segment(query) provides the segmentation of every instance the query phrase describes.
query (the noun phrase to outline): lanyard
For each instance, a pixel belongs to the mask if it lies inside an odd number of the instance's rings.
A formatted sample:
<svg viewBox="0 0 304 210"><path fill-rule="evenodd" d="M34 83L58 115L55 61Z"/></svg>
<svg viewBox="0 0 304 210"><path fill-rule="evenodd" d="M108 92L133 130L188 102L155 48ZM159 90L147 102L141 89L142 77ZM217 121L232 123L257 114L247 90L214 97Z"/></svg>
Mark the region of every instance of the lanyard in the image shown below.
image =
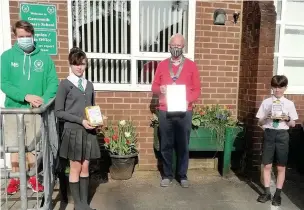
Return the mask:
<svg viewBox="0 0 304 210"><path fill-rule="evenodd" d="M183 68L184 63L185 59L185 58L183 55L181 58L181 61L177 72L176 75L174 75L172 67L172 62L170 59L169 66L170 75L173 81L173 84L177 84L175 83L176 81L179 77Z"/></svg>

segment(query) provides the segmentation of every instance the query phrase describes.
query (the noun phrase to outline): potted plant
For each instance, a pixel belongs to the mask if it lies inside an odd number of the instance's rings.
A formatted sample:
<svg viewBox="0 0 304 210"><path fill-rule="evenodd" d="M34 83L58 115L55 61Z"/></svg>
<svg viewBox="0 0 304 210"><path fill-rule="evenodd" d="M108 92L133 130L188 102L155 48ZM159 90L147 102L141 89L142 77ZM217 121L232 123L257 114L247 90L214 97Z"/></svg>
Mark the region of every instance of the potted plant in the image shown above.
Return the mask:
<svg viewBox="0 0 304 210"><path fill-rule="evenodd" d="M217 104L215 105L197 106L197 105L193 107L192 124L192 129L190 135L189 147L189 151L223 151L223 176L229 172L231 157L231 152L237 150L243 150L245 141L243 139L243 128L241 124L233 117L232 112L229 106L222 106ZM150 126L154 128L154 148L159 152L159 132L158 128L159 124L158 117L158 113L156 112L151 120Z"/></svg>
<svg viewBox="0 0 304 210"><path fill-rule="evenodd" d="M216 104L217 105L198 106L194 106L193 110L192 123L192 130L190 138L191 140L190 146L194 149L200 145L209 151L223 151L225 146L226 136L227 132L235 134L235 136L238 134L241 128L238 121L232 116L232 112L229 106L223 106ZM202 144L202 140L204 140L204 144Z"/></svg>
<svg viewBox="0 0 304 210"><path fill-rule="evenodd" d="M126 180L131 178L134 168L136 159L138 155L138 151L136 147L137 140L137 136L136 129L132 121L124 120L120 120L122 121L118 121L117 125L113 125L110 121L107 126L106 126L101 129L101 132L104 137L104 146L108 151L111 159L110 174L112 179L119 180Z"/></svg>
<svg viewBox="0 0 304 210"><path fill-rule="evenodd" d="M217 104L213 105L200 106L196 105L193 107L192 122L192 129L190 137L189 149L193 151L223 151L224 148L226 131L232 132L237 135L242 128L237 120L232 116L232 112L229 106L222 106ZM150 126L154 128L154 146L157 150L159 149L158 130L159 123L158 118L158 112L156 112L151 119L151 123Z"/></svg>

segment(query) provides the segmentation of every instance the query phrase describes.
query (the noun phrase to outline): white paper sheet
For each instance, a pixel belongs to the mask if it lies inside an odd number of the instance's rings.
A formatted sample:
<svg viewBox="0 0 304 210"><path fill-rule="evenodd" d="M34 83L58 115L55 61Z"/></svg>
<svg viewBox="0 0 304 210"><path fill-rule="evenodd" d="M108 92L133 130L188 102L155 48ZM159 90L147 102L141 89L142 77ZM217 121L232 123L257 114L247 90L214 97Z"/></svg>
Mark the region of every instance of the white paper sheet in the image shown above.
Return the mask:
<svg viewBox="0 0 304 210"><path fill-rule="evenodd" d="M184 85L167 85L166 95L167 101L167 111L170 112L183 112L187 111L186 96L186 86Z"/></svg>

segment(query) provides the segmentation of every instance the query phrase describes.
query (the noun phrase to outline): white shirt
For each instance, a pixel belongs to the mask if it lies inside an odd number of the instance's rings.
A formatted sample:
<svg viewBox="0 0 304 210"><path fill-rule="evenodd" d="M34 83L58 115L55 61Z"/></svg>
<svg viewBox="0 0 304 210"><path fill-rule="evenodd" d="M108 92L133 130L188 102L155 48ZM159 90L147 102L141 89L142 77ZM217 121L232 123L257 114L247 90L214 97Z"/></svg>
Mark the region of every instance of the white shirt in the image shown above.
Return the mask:
<svg viewBox="0 0 304 210"><path fill-rule="evenodd" d="M83 77L81 77L81 78L77 76L73 73L72 73L66 78L73 83L76 87L78 87L78 83L79 79L82 79L82 85L85 91L87 83L87 80Z"/></svg>
<svg viewBox="0 0 304 210"><path fill-rule="evenodd" d="M262 103L256 115L257 118L262 119L264 118L271 112L272 108L273 101L278 100L283 104L283 113L284 113L290 117L290 119L294 121L298 119L298 115L295 108L294 102L291 101L285 98L284 96L279 99L278 99L273 96L272 97L265 99ZM262 126L264 130L265 129L267 128L274 129L279 129L277 130L283 129L288 130L289 128L286 121L279 121L279 126L276 128L273 127L273 120L271 119L267 119L265 124Z"/></svg>

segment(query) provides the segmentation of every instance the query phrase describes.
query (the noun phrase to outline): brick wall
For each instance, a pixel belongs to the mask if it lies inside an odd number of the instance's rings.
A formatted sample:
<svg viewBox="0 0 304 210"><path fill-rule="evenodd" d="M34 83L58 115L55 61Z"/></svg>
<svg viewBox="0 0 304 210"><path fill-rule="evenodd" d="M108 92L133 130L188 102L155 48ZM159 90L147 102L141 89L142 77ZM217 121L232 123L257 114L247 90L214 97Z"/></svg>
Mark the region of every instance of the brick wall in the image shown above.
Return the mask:
<svg viewBox="0 0 304 210"><path fill-rule="evenodd" d="M242 13L242 3L239 1L214 2L216 1L204 2L197 1L196 27L195 38L195 57L200 73L202 84L202 95L198 103L209 104L219 103L231 106L235 114L237 109L238 99L237 101L238 88L241 27L240 21L236 24L232 23L232 16L234 11L238 11ZM150 107L152 96L150 92L108 92L97 91L96 98L97 104L104 110L105 114L112 120L127 119L131 119L135 121L139 135L139 144L140 156L139 169L146 170L156 169L156 162L153 150L153 129L149 127L151 114ZM66 78L68 74L68 66L67 59L69 50L68 47L68 26L66 5L66 1L59 1L52 0L43 2L57 5L58 19L58 55L53 57L55 62L59 78ZM228 20L225 26L217 26L213 25L213 12L219 8L225 9L228 16ZM11 25L19 19L19 1L10 1ZM31 1L30 2L36 3L39 1Z"/></svg>
<svg viewBox="0 0 304 210"><path fill-rule="evenodd" d="M225 9L231 21L234 10L241 11L242 3L217 3L197 2L196 32L195 37L196 42L195 46L195 58L200 72L202 87L202 96L198 103L211 104L217 103L229 105L235 110L237 106L238 76L239 66L239 59L240 37L241 28L240 23L235 25L231 22L227 22L227 26L213 26L213 13L215 9L220 8ZM153 150L153 129L149 127L149 121L151 116L150 105L152 98L152 94L148 92L97 92L97 102L105 111L106 115L111 119L117 119L128 118L132 119L137 123L139 135L140 160L139 165L139 169L146 170L156 169L156 162Z"/></svg>
<svg viewBox="0 0 304 210"><path fill-rule="evenodd" d="M299 120L297 122L298 124L302 124L304 127L304 94L300 95L286 95L286 99L287 98L293 101L294 101L295 105L296 105L296 109L298 113L299 117Z"/></svg>
<svg viewBox="0 0 304 210"><path fill-rule="evenodd" d="M233 17L233 13L238 10L241 14L242 8L242 3L235 1L228 2L228 1L223 2L209 1L211 2L197 1L195 44L195 60L200 70L200 74L202 83L202 89L201 102L204 104L213 104L217 103L221 104L230 105L234 111L237 109L237 103L239 68L240 41L241 33L241 20L236 24L232 23ZM226 11L228 19L225 26L221 26L213 25L213 12L219 8L223 9Z"/></svg>
<svg viewBox="0 0 304 210"><path fill-rule="evenodd" d="M275 38L276 16L275 8L272 1L259 2L257 1L245 1L243 4L243 21L242 36L241 53L240 72L239 95L239 106L238 113L239 119L245 123L247 130L247 134L246 138L247 142L247 154L249 170L253 171L258 169L260 165L260 160L262 140L262 130L257 126L257 122L255 115L263 99L270 96L270 81L273 74L273 68L274 46Z"/></svg>

